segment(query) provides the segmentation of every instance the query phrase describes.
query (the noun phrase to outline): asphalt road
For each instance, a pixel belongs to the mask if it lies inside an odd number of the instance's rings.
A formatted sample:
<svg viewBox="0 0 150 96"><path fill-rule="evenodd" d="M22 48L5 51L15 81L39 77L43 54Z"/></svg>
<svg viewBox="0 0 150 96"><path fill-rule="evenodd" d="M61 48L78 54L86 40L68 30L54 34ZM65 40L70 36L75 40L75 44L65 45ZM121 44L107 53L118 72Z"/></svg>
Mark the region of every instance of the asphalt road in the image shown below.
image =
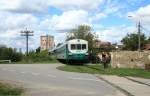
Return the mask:
<svg viewBox="0 0 150 96"><path fill-rule="evenodd" d="M124 94L123 94L119 91L105 82L95 77L94 75L82 73L65 72L63 71L57 70L56 67L62 65L60 64L36 64L0 64L0 80L9 80L21 83L26 90L27 91L26 95L29 96L124 96Z"/></svg>

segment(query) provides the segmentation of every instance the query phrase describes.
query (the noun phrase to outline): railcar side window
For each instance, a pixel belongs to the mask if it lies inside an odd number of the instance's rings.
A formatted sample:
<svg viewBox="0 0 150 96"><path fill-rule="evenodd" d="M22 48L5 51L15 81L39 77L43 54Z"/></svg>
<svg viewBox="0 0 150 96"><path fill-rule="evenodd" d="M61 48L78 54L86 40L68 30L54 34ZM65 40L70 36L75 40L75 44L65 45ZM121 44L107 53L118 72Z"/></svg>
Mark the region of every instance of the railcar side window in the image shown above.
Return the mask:
<svg viewBox="0 0 150 96"><path fill-rule="evenodd" d="M75 50L76 48L75 44L71 44L71 50Z"/></svg>
<svg viewBox="0 0 150 96"><path fill-rule="evenodd" d="M77 50L81 50L81 44L77 44Z"/></svg>
<svg viewBox="0 0 150 96"><path fill-rule="evenodd" d="M82 50L86 49L86 44L82 44Z"/></svg>

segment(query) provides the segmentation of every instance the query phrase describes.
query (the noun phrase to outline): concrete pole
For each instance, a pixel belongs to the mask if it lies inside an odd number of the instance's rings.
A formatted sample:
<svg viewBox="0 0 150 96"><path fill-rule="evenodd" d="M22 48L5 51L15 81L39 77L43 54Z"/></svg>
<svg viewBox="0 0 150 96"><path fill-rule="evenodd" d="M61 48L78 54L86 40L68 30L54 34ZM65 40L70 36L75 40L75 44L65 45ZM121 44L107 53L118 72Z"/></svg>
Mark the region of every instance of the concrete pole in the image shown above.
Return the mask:
<svg viewBox="0 0 150 96"><path fill-rule="evenodd" d="M138 51L141 51L141 25L139 20L138 27Z"/></svg>

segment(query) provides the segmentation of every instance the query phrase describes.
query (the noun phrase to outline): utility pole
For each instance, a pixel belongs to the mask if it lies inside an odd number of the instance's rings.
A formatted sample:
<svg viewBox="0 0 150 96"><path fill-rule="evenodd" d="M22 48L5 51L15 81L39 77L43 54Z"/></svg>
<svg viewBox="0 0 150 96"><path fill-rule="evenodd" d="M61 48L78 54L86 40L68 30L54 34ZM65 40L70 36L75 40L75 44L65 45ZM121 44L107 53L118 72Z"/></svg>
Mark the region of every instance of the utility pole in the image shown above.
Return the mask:
<svg viewBox="0 0 150 96"><path fill-rule="evenodd" d="M33 31L27 30L27 27L26 30L22 31L21 32L21 36L25 36L26 38L26 54L28 57L28 46L29 36L33 36Z"/></svg>
<svg viewBox="0 0 150 96"><path fill-rule="evenodd" d="M138 26L138 51L141 51L141 24L139 19ZM127 17L132 18L133 16L128 15L130 16Z"/></svg>
<svg viewBox="0 0 150 96"><path fill-rule="evenodd" d="M139 20L138 27L138 51L141 51L141 25Z"/></svg>

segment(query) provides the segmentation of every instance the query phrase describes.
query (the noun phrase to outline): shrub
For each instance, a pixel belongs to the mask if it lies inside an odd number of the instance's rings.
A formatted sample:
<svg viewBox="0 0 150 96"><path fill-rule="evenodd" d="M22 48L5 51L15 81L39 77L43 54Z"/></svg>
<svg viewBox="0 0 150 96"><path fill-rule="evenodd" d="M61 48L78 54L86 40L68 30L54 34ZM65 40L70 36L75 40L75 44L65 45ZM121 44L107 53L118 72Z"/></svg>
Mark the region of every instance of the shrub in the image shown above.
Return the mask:
<svg viewBox="0 0 150 96"><path fill-rule="evenodd" d="M10 60L14 62L22 60L23 55L15 50L15 49L5 47L1 47L0 50L0 60Z"/></svg>
<svg viewBox="0 0 150 96"><path fill-rule="evenodd" d="M53 60L51 57L51 55L50 57L47 50L43 50L45 51L38 52L30 51L28 55L29 56L24 56L23 60L26 61L28 61L28 63L39 62L45 62Z"/></svg>
<svg viewBox="0 0 150 96"><path fill-rule="evenodd" d="M149 71L150 71L150 63L146 63L148 64L145 64L145 69Z"/></svg>

